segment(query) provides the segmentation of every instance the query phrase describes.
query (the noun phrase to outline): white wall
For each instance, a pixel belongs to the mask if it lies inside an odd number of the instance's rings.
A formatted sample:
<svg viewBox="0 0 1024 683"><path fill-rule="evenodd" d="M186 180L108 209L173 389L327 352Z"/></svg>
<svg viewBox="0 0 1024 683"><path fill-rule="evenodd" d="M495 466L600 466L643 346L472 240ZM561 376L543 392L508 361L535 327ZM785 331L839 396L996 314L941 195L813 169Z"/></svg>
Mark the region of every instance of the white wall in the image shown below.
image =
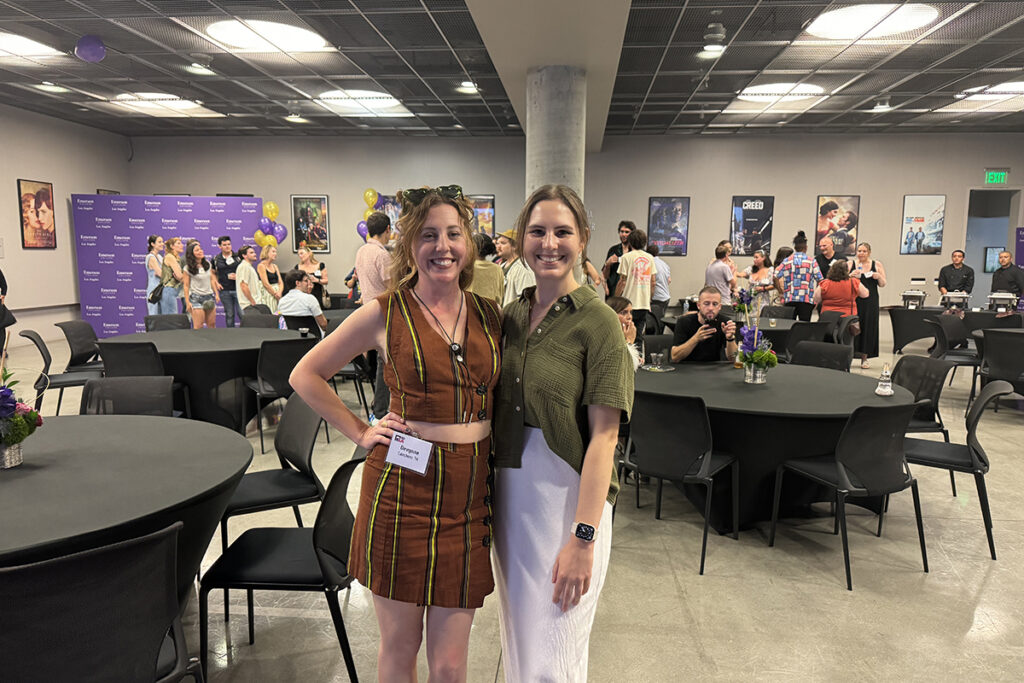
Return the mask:
<svg viewBox="0 0 1024 683"><path fill-rule="evenodd" d="M3 255L0 264L9 285L7 303L20 322L11 329L13 344L27 341L17 336L17 332L26 328L36 329L47 341L64 338L53 322L77 317L78 285L70 206L71 193L93 193L99 188L126 191L128 182L128 138L44 116L0 105L0 147L3 151L0 170L0 217L0 237L3 241ZM24 250L21 246L21 213L17 187L18 178L53 182L57 249L53 250L35 249Z"/></svg>

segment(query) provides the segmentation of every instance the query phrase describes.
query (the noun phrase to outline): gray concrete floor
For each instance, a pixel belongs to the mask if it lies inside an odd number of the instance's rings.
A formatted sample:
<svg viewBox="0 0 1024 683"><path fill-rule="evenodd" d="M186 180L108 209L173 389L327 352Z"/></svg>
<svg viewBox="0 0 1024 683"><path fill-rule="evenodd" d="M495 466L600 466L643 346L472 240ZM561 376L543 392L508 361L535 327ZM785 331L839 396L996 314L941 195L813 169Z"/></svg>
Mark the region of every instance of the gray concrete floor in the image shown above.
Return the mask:
<svg viewBox="0 0 1024 683"><path fill-rule="evenodd" d="M1024 470L1017 470L1024 433L1021 411L1009 407L983 417L979 436L993 464L987 479L999 560L990 560L974 484L967 475L958 477L959 496L951 497L947 472L917 467L931 572L923 574L909 491L893 497L882 539L874 536L876 517L855 507L848 515L854 592L845 590L841 545L823 506L819 519L784 520L774 548L767 548L767 523L741 533L739 540L711 535L705 576L697 575L702 517L676 489L666 486L662 520L654 520L654 486L645 487L637 510L630 494L621 498L615 521L611 563L591 639L590 680L595 682L695 680L1019 680L1024 674L1024 626L1020 617L1024 588L1018 569L1024 560ZM348 680L325 600L321 594L256 592L256 644L247 644L244 592L232 592L231 622L220 619L221 592L211 593L210 681L343 681ZM368 591L356 584L342 598L342 608L359 675L364 680L376 679L377 626ZM469 681L493 681L501 678L497 601L492 595L476 615L470 645ZM953 386L944 390L940 407L954 442L965 439L963 415L971 373L958 371ZM333 429L330 446L320 436L313 461L325 484L339 463L351 456L353 445ZM253 526L294 526L293 514L288 509L231 518L230 538ZM10 352L10 367L36 370L41 364L33 347L18 347ZM185 626L192 653L199 652L196 599L186 609ZM255 448L253 470L278 467L273 451L261 456L254 422L248 435ZM64 368L68 351L63 341L50 343L55 369ZM76 413L80 391L66 391L61 414ZM891 355L884 351L868 371L855 366L853 372L876 376ZM220 544L215 536L203 562L204 570L218 557ZM891 349L890 326L882 319L882 350ZM54 415L56 395L47 395L43 415ZM357 405L350 384L340 390L349 406ZM301 508L307 525L316 517L314 504ZM905 351L923 355L928 343L918 341ZM358 493L358 471L349 497L354 506ZM421 652L419 675L427 679L426 661Z"/></svg>

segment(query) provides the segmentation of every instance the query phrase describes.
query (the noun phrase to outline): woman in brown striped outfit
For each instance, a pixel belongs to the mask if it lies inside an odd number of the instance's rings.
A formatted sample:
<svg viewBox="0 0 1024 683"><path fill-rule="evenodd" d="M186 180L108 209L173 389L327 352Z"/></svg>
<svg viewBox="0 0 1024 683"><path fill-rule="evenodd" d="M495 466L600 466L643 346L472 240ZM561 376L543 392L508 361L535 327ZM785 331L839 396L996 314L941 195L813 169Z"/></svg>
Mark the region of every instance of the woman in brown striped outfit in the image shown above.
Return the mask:
<svg viewBox="0 0 1024 683"><path fill-rule="evenodd" d="M297 364L290 381L298 393L333 425L370 452L365 465L349 561L349 572L372 591L381 634L377 678L389 681L414 681L426 612L427 655L431 680L465 681L470 629L475 611L494 588L490 563L491 505L490 429L494 387L500 371L500 317L496 303L464 291L471 282L476 253L470 231L471 208L456 185L403 192L402 234L393 255L392 290L363 306ZM385 357L384 379L391 392L390 413L372 428L351 412L330 388L327 380L353 357L373 347ZM424 476L385 461L395 431L416 435L434 444Z"/></svg>

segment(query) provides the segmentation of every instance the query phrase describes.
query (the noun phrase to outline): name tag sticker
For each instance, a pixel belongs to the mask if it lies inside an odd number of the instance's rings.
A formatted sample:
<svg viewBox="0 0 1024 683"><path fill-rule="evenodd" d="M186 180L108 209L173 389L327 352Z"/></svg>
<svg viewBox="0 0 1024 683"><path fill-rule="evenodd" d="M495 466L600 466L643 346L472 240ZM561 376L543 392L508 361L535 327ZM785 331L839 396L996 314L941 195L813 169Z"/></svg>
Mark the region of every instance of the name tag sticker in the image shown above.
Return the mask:
<svg viewBox="0 0 1024 683"><path fill-rule="evenodd" d="M420 474L424 474L428 466L433 445L431 442L409 435L395 432L391 438L391 443L386 456L386 462L390 463L403 468L412 470Z"/></svg>

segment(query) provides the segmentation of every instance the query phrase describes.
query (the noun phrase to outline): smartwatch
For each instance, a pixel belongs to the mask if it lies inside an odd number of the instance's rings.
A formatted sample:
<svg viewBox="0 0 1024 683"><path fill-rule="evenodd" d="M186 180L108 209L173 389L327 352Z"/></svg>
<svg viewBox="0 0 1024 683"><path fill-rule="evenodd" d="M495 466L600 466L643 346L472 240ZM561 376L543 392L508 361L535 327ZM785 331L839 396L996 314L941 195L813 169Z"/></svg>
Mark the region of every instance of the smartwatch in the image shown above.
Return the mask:
<svg viewBox="0 0 1024 683"><path fill-rule="evenodd" d="M575 537L589 543L594 542L596 531L594 527L582 522L578 522L574 528L574 533Z"/></svg>

